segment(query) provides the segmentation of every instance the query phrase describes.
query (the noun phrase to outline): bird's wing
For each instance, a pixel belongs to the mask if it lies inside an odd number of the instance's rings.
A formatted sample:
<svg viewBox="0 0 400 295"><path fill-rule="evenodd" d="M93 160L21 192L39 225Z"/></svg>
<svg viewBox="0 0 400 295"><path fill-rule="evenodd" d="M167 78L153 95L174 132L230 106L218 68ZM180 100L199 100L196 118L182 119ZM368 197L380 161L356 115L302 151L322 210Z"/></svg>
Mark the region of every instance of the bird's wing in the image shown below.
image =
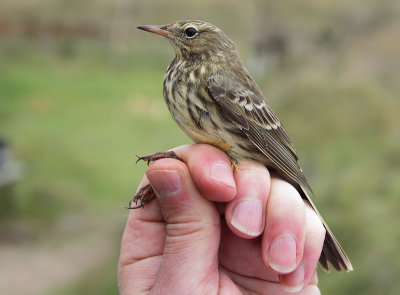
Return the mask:
<svg viewBox="0 0 400 295"><path fill-rule="evenodd" d="M295 150L288 136L286 131L279 120L266 103L264 99L259 97L252 91L224 75L212 75L207 82L207 87L209 92L224 114L239 127L254 145L287 177L313 193L298 163L298 158Z"/></svg>

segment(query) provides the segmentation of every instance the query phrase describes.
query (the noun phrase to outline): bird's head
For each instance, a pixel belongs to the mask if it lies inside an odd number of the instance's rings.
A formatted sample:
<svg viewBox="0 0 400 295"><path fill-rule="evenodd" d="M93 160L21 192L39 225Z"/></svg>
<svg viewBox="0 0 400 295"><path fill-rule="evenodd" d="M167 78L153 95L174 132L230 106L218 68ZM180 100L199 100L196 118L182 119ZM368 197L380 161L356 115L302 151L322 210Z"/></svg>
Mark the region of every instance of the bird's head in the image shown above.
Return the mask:
<svg viewBox="0 0 400 295"><path fill-rule="evenodd" d="M139 26L137 28L163 36L170 40L174 47L177 56L187 57L200 56L203 58L222 58L226 55L231 53L236 55L236 46L221 30L212 24L200 21L178 21L170 24L158 26L150 25Z"/></svg>

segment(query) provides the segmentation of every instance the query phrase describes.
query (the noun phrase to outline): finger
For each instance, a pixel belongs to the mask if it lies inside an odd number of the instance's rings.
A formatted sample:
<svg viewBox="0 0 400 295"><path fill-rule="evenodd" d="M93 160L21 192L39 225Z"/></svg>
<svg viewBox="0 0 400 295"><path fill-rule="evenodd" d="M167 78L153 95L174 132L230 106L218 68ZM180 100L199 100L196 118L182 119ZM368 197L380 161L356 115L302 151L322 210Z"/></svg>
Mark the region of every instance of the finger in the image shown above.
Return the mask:
<svg viewBox="0 0 400 295"><path fill-rule="evenodd" d="M248 239L244 239L233 233L228 227L225 222L222 222L221 227L221 240L219 250L219 262L221 267L239 275L255 278L262 280L279 283L279 278L277 273L264 263L262 256L261 245L261 238Z"/></svg>
<svg viewBox="0 0 400 295"><path fill-rule="evenodd" d="M306 221L304 204L299 194L295 188L287 182L273 176L271 184L271 190L267 206L265 231L262 240L262 252L265 263L279 273L290 273L296 268L302 259L304 246Z"/></svg>
<svg viewBox="0 0 400 295"><path fill-rule="evenodd" d="M223 271L238 285L244 290L251 294L263 294L267 295L271 294L278 295L286 295L291 294L283 289L281 285L277 282L273 282L254 278L251 278L247 276L238 275L237 273L230 272L224 269ZM316 284L309 284L299 292L295 294L299 295L321 295L320 291Z"/></svg>
<svg viewBox="0 0 400 295"><path fill-rule="evenodd" d="M147 170L146 174L156 194L159 203L162 216L166 223L166 235L162 261L153 291L157 290L164 294L176 294L190 286L195 286L204 283L212 285L218 277L217 273L218 269L217 254L220 236L220 218L215 205L203 198L194 185L188 168L185 163L171 159L164 159L152 163Z"/></svg>
<svg viewBox="0 0 400 295"><path fill-rule="evenodd" d="M165 225L162 219L162 215L157 202L153 201L146 205L145 209L130 210L129 216L127 222L123 235L121 243L121 251L118 269L118 277L120 294L143 294L148 292L154 284L154 279L160 266L166 233ZM139 188L150 183L145 175L140 184Z"/></svg>
<svg viewBox="0 0 400 295"><path fill-rule="evenodd" d="M268 171L264 165L253 161L243 161L240 164L238 169L234 172L234 176L236 184L237 192L235 199L226 205L226 221L230 229L238 236L244 238L253 238L258 236L264 231L266 204L270 189L270 176Z"/></svg>
<svg viewBox="0 0 400 295"><path fill-rule="evenodd" d="M316 281L315 272L322 249L325 237L325 230L320 219L307 203L306 208L306 234L303 257L301 262L294 272L284 275L280 275L280 281L286 290L292 292L298 292L305 286L309 284L312 280Z"/></svg>
<svg viewBox="0 0 400 295"><path fill-rule="evenodd" d="M195 144L178 147L180 148L173 149L184 161L188 166L194 182L200 193L210 201L225 202L232 200L236 194L236 188L233 176L233 171L231 163L227 155L221 150L213 146L206 144Z"/></svg>
<svg viewBox="0 0 400 295"><path fill-rule="evenodd" d="M318 284L318 278L316 270L315 270L311 278L309 283L310 285L314 285L317 286Z"/></svg>

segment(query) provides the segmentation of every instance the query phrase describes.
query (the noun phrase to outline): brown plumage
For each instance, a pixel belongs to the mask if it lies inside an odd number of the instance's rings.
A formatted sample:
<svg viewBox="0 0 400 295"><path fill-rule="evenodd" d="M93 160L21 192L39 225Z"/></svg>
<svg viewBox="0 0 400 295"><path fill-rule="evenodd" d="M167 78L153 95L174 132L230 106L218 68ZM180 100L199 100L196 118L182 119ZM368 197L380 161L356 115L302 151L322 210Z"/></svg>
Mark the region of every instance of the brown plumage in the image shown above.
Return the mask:
<svg viewBox="0 0 400 295"><path fill-rule="evenodd" d="M297 188L303 198L309 202L322 221L327 231L321 256L319 261L324 270L329 270L328 261L336 270L352 271L352 265L336 239L320 215L310 198L312 191L299 165L295 149L284 127L269 107L261 91L246 69L239 56L235 44L219 29L213 25L200 21L180 21L164 26L141 26L137 28L164 36L171 42L177 55L166 71L163 90L166 102L172 116L189 137L197 143L208 143L223 149L228 155L235 166L241 158L252 159L260 162L273 169L280 175ZM139 207L148 202L154 197L150 186L139 192L131 201L141 201ZM154 154L143 158L145 160L154 160Z"/></svg>

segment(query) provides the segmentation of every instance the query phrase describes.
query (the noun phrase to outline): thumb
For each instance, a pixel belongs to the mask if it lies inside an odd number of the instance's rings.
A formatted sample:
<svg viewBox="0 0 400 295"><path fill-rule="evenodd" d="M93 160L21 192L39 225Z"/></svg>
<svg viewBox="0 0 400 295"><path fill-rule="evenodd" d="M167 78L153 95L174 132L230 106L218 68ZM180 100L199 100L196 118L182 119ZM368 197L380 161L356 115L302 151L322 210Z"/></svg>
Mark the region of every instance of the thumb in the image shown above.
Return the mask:
<svg viewBox="0 0 400 295"><path fill-rule="evenodd" d="M163 294L179 294L184 290L193 290L202 286L208 288L218 288L218 251L220 236L220 218L215 204L202 197L194 185L187 166L183 162L171 159L162 159L151 164L147 170L146 174L155 192L160 205L161 213L166 223L166 229L167 233L163 253L163 258L159 273L153 291L159 291Z"/></svg>

